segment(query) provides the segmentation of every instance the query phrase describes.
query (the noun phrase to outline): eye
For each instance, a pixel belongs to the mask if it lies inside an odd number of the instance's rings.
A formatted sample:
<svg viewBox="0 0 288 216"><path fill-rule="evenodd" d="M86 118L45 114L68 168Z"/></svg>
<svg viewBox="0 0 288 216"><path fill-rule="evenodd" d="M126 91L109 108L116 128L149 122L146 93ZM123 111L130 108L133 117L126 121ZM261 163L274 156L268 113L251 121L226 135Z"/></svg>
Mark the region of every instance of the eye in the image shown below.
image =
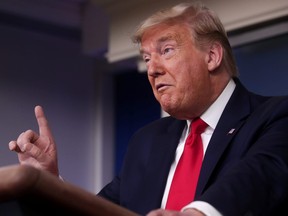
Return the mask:
<svg viewBox="0 0 288 216"><path fill-rule="evenodd" d="M171 46L168 46L164 48L161 54L166 58L169 58L174 54L175 48Z"/></svg>
<svg viewBox="0 0 288 216"><path fill-rule="evenodd" d="M164 49L163 54L166 54L170 52L171 50L172 52L172 48L170 47L168 47Z"/></svg>
<svg viewBox="0 0 288 216"><path fill-rule="evenodd" d="M142 57L145 63L148 63L150 60L150 56L148 55L143 55Z"/></svg>

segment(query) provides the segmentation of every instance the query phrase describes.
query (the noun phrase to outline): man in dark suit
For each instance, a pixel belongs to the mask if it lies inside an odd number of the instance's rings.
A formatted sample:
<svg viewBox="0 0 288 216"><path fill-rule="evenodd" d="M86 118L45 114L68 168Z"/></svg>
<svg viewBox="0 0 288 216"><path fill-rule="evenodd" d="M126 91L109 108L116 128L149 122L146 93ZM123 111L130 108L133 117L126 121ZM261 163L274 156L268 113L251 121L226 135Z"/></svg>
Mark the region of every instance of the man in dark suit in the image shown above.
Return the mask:
<svg viewBox="0 0 288 216"><path fill-rule="evenodd" d="M205 215L220 216L249 216L288 215L288 208L284 208L287 203L288 189L288 97L265 97L251 93L239 82L236 64L225 31L217 15L203 5L195 4L181 4L172 8L158 12L146 20L135 33L135 42L140 44L140 52L147 66L147 74L154 94L161 106L170 116L155 121L136 132L131 139L121 173L100 191L99 195L111 201L143 215L156 216L166 215L201 216ZM208 126L201 134L204 156L196 190L195 197L178 209L165 209L174 174L184 149L184 144L189 132L189 127L199 116ZM40 135L30 130L20 134L17 140L9 142L9 148L17 152L20 163L28 163L38 168L45 169L58 176L57 156L55 143L42 108L37 105L35 112L40 131ZM177 199L181 199L180 193Z"/></svg>

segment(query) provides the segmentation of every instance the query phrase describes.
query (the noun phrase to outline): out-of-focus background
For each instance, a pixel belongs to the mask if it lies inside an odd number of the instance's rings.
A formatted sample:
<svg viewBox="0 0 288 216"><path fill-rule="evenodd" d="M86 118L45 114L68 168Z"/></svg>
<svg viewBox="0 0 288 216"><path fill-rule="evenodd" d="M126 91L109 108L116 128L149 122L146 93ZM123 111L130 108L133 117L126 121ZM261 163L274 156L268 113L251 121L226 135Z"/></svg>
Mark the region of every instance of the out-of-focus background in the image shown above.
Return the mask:
<svg viewBox="0 0 288 216"><path fill-rule="evenodd" d="M17 138L20 133L28 129L38 130L34 114L34 106L39 104L43 106L57 142L61 176L72 183L95 193L115 175L119 172L128 141L132 133L145 124L163 115L151 91L143 65L138 55L137 47L131 43L130 37L138 23L144 18L160 8L177 4L179 0L19 0L0 0L0 166L6 166L18 163L16 154L8 150L9 141ZM202 0L205 4L216 11L224 23L238 63L241 81L250 89L261 94L277 95L288 94L288 56L288 0L241 0Z"/></svg>

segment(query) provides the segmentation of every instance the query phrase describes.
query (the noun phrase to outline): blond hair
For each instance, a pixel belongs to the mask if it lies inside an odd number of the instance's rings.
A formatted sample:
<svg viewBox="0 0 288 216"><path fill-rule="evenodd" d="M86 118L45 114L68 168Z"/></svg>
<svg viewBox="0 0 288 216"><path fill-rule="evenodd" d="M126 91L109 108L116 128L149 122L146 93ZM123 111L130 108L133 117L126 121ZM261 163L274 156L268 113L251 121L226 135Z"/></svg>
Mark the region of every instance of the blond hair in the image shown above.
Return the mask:
<svg viewBox="0 0 288 216"><path fill-rule="evenodd" d="M171 8L162 10L157 12L145 20L141 24L133 35L132 40L136 43L141 43L142 37L145 31L151 27L163 23L187 23L192 31L192 36L194 39L196 44L199 48L204 47L213 43L216 42L220 43L224 50L224 54L223 61L225 66L232 77L238 77L238 72L236 64L230 44L225 30L223 25L218 16L215 12L209 9L201 3L197 2L193 2L191 3L182 3L175 6Z"/></svg>

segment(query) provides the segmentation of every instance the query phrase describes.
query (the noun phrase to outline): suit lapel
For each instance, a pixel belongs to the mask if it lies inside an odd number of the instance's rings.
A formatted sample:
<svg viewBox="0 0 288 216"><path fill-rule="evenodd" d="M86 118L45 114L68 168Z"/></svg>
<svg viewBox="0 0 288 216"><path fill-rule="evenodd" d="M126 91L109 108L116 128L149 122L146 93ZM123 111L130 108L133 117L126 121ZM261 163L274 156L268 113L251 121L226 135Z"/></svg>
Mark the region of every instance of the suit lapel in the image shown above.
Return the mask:
<svg viewBox="0 0 288 216"><path fill-rule="evenodd" d="M166 182L170 168L172 162L174 161L175 153L181 134L185 126L186 121L180 121L176 120L166 131L158 136L157 140L154 141L149 160L147 172L143 180L144 184L142 188L141 199L145 204L149 205L148 209L152 209L159 208L161 203L162 198L165 188Z"/></svg>
<svg viewBox="0 0 288 216"><path fill-rule="evenodd" d="M196 196L200 195L203 191L212 173L228 145L241 127L250 113L251 112L250 99L249 93L247 91L238 81L236 87L236 88L229 101L219 121L207 148L203 162L201 172L199 177L197 189Z"/></svg>

